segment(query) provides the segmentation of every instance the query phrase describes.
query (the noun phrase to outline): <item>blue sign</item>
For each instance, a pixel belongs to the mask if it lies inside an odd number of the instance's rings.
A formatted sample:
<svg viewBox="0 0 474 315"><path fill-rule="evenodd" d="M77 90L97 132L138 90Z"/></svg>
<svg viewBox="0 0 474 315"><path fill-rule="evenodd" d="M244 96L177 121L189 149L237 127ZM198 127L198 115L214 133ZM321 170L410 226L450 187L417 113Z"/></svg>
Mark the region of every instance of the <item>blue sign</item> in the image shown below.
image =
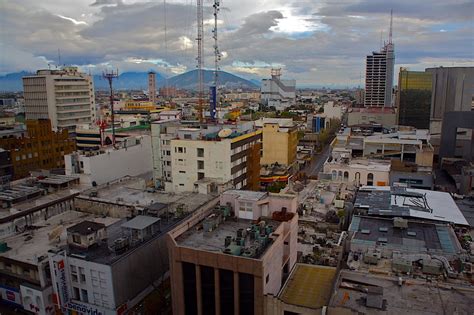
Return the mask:
<svg viewBox="0 0 474 315"><path fill-rule="evenodd" d="M216 117L217 96L217 91L216 86L211 86L210 89L210 115L212 120L214 120Z"/></svg>

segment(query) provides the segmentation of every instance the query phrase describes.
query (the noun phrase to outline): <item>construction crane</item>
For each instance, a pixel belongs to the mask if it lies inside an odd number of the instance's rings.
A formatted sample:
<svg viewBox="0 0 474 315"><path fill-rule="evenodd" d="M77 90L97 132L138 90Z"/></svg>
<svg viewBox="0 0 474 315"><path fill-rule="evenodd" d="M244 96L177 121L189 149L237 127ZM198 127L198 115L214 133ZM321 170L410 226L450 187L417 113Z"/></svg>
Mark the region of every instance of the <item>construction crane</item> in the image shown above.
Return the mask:
<svg viewBox="0 0 474 315"><path fill-rule="evenodd" d="M203 107L204 86L203 69L204 65L203 56L203 30L204 26L203 21L203 0L197 0L197 39L196 37L197 42L198 52L197 58L198 78L198 116L200 123L204 122Z"/></svg>

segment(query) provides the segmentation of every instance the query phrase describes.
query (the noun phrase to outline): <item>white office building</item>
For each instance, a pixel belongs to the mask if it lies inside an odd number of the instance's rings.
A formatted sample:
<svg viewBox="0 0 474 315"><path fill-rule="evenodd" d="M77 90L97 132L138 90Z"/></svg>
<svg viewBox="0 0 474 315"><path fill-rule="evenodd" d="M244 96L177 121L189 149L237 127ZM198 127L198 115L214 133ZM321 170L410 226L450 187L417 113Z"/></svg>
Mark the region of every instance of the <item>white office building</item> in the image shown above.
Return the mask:
<svg viewBox="0 0 474 315"><path fill-rule="evenodd" d="M288 107L294 105L296 102L296 80L281 80L281 69L272 69L271 78L269 79L262 79L261 86L261 99L262 103L268 106L274 106L278 110L283 110Z"/></svg>
<svg viewBox="0 0 474 315"><path fill-rule="evenodd" d="M36 75L28 76L23 77L23 81L26 119L51 119L52 130L67 129L73 132L78 124L90 124L96 120L96 112L94 90L92 77L78 71L77 67L65 67L59 70L38 70Z"/></svg>
<svg viewBox="0 0 474 315"><path fill-rule="evenodd" d="M111 182L126 176L135 176L150 173L153 171L152 157L151 136L146 135L128 137L114 146L105 147L100 150L82 153L76 152L65 156L65 169L66 175L79 175L81 184L90 185L95 186Z"/></svg>

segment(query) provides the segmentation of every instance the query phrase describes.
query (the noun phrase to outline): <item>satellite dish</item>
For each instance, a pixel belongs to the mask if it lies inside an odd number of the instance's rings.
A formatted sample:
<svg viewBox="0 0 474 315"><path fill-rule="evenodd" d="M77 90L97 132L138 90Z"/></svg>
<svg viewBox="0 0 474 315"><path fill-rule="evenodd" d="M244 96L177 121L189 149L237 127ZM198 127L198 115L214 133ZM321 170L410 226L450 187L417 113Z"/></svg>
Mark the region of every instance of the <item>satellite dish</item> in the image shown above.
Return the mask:
<svg viewBox="0 0 474 315"><path fill-rule="evenodd" d="M226 138L228 137L232 134L232 130L227 128L220 130L218 134L219 137L222 138Z"/></svg>

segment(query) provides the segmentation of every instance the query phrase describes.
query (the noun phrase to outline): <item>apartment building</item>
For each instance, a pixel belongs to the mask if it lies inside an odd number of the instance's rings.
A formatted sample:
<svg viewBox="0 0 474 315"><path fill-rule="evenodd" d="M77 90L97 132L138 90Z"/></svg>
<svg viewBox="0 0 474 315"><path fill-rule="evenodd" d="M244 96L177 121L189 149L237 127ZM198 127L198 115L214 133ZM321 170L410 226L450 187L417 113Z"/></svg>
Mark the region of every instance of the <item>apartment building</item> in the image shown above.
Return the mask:
<svg viewBox="0 0 474 315"><path fill-rule="evenodd" d="M11 164L13 171L13 179L19 179L29 176L29 173L34 170L48 170L60 168L64 168L64 155L73 152L76 147L74 139L69 138L68 130L63 130L59 132L52 131L50 119L40 119L38 120L27 120L26 123L28 136L24 136L17 138L10 137L6 138L0 138L0 147L9 152Z"/></svg>
<svg viewBox="0 0 474 315"><path fill-rule="evenodd" d="M285 166L290 166L296 161L297 133L297 128L292 119L263 118L255 122L256 127L262 129L262 149L263 147L261 162L262 165L270 165L276 163Z"/></svg>
<svg viewBox="0 0 474 315"><path fill-rule="evenodd" d="M365 99L364 103L365 107L388 107L392 106L392 93L395 57L394 52L394 45L391 41L385 44L383 48L379 51L375 51L366 57L366 67L365 90Z"/></svg>
<svg viewBox="0 0 474 315"><path fill-rule="evenodd" d="M139 302L154 289L153 283L161 278L168 269L168 260L165 245L166 239L161 231L176 222L161 223L160 218L148 216L137 216L127 221L121 220L108 226L101 223L90 221L83 221L67 229L67 245L52 249L48 253L54 292L54 304L64 313L96 314L101 315L123 314Z"/></svg>
<svg viewBox="0 0 474 315"><path fill-rule="evenodd" d="M228 188L244 188L254 190L259 188L260 155L262 134L261 130L256 130L253 122L244 122L231 125L197 125L192 122L188 123L184 121L171 120L167 121L158 121L151 124L153 160L153 172L155 187L174 192L184 192L217 193Z"/></svg>
<svg viewBox="0 0 474 315"><path fill-rule="evenodd" d="M201 193L215 193L229 188L258 190L259 184L261 137L262 133L260 130L243 133L224 128L217 132L207 134L197 140L182 138L170 140L171 152L171 166L172 190L176 192L197 191ZM199 132L188 127L184 132Z"/></svg>
<svg viewBox="0 0 474 315"><path fill-rule="evenodd" d="M56 308L54 304L55 294L53 289L52 272L48 258L48 251L55 248L66 244L66 229L86 219L96 224L108 225L119 220L112 218L95 218L91 215L87 215L81 212L73 211L73 200L71 199L65 202L51 205L44 213L30 213L29 225L35 223L36 229L30 231L20 224L25 219L21 218L2 224L2 233L6 224L17 225L11 234L3 234L0 250L0 304L16 307L19 313L46 315L56 314Z"/></svg>
<svg viewBox="0 0 474 315"><path fill-rule="evenodd" d="M221 195L214 208L195 212L186 220L169 232L167 241L170 259L170 270L173 310L173 314L264 314L265 310L264 294L277 295L296 262L296 247L298 226L297 199L294 195L281 195L239 190L228 190Z"/></svg>
<svg viewBox="0 0 474 315"><path fill-rule="evenodd" d="M66 129L70 131L74 131L77 124L93 123L96 119L96 111L94 89L92 77L78 71L77 67L65 67L59 70L38 70L36 75L28 76L23 77L23 81L26 119L50 119L52 130Z"/></svg>

